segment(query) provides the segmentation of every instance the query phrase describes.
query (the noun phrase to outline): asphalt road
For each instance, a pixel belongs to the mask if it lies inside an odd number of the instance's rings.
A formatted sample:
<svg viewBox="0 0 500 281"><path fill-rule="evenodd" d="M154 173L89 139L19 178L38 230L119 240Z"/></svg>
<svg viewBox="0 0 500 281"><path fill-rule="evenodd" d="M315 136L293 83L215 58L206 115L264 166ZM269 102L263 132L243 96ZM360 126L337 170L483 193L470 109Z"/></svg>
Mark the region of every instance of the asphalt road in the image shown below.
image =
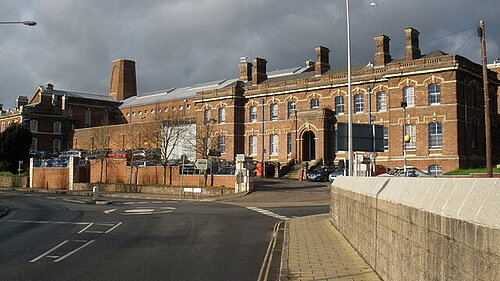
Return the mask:
<svg viewBox="0 0 500 281"><path fill-rule="evenodd" d="M273 226L278 221L293 217L326 212L327 208L323 205L295 207L286 206L260 207L251 196L245 206L223 203L187 203L163 201L116 200L110 205L99 205L85 204L86 198L55 195L8 192L0 192L0 205L8 205L12 211L0 220L0 280L97 280L256 280L271 236Z"/></svg>

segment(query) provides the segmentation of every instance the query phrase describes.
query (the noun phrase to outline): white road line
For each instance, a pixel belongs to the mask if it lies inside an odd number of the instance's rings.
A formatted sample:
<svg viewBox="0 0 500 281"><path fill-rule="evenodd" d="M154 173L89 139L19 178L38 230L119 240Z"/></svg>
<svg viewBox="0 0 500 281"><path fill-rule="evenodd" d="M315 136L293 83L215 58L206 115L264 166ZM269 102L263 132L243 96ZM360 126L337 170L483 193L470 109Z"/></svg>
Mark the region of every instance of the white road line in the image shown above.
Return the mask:
<svg viewBox="0 0 500 281"><path fill-rule="evenodd" d="M52 256L46 256L47 258L51 258L56 259L60 257L61 256L54 256L50 255Z"/></svg>
<svg viewBox="0 0 500 281"><path fill-rule="evenodd" d="M21 220L7 220L4 222L19 223L27 223L46 224L67 224L82 225L86 225L91 223L89 222L66 222L48 221L39 221Z"/></svg>
<svg viewBox="0 0 500 281"><path fill-rule="evenodd" d="M61 200L74 203L86 204L86 202L78 200L72 199L66 199L64 198Z"/></svg>
<svg viewBox="0 0 500 281"><path fill-rule="evenodd" d="M76 239L71 241L77 242L84 243L85 243L89 241L90 240L86 240Z"/></svg>
<svg viewBox="0 0 500 281"><path fill-rule="evenodd" d="M123 223L124 222L120 222L105 232L106 233L108 233L112 231Z"/></svg>
<svg viewBox="0 0 500 281"><path fill-rule="evenodd" d="M118 209L109 209L111 210L107 210L103 211L104 213L109 214L117 210Z"/></svg>
<svg viewBox="0 0 500 281"><path fill-rule="evenodd" d="M31 260L30 262L32 263L37 261L42 258L46 255L47 255L61 246L67 243L69 241L67 240L66 240L62 242L53 248L46 252L36 258Z"/></svg>
<svg viewBox="0 0 500 281"><path fill-rule="evenodd" d="M288 220L291 219L285 216L281 215L280 215L268 210L263 209L256 207L245 207L248 209L262 214L268 216L276 218L282 220Z"/></svg>
<svg viewBox="0 0 500 281"><path fill-rule="evenodd" d="M134 209L132 210L126 210L123 212L128 213L143 213L154 212L154 209Z"/></svg>
<svg viewBox="0 0 500 281"><path fill-rule="evenodd" d="M74 250L61 257L54 261L55 262L59 262L63 260L73 254L86 247L95 241L96 240L91 240L85 243L85 244Z"/></svg>
<svg viewBox="0 0 500 281"><path fill-rule="evenodd" d="M101 234L105 232L103 231L94 231L90 230L88 231L84 231L88 233L92 233Z"/></svg>
<svg viewBox="0 0 500 281"><path fill-rule="evenodd" d="M78 232L78 234L82 233L87 229L93 225L95 223L91 223L89 224Z"/></svg>

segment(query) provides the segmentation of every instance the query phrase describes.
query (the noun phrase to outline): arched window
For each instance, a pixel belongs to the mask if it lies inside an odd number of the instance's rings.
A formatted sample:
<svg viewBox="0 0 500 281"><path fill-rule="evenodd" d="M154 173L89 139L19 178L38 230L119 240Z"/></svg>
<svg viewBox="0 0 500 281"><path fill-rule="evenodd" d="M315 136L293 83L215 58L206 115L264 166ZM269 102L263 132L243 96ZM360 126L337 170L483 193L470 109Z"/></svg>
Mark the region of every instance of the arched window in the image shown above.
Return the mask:
<svg viewBox="0 0 500 281"><path fill-rule="evenodd" d="M387 95L385 92L381 91L382 92L377 92L376 97L376 110L379 111L387 111Z"/></svg>
<svg viewBox="0 0 500 281"><path fill-rule="evenodd" d="M442 148L442 124L439 122L433 122L428 124L428 138L429 148L434 149L438 148Z"/></svg>
<svg viewBox="0 0 500 281"><path fill-rule="evenodd" d="M270 155L278 155L279 147L279 136L276 134L271 134L270 137Z"/></svg>
<svg viewBox="0 0 500 281"><path fill-rule="evenodd" d="M335 108L336 114L344 114L344 96L336 96L335 99Z"/></svg>
<svg viewBox="0 0 500 281"><path fill-rule="evenodd" d="M295 112L296 108L296 102L294 101L290 101L289 103L288 101L287 112L287 117L290 118L291 118L292 114L292 112Z"/></svg>
<svg viewBox="0 0 500 281"><path fill-rule="evenodd" d="M409 107L413 107L415 106L414 89L414 88L410 86L407 86L403 88L403 102L406 102L406 106Z"/></svg>
<svg viewBox="0 0 500 281"><path fill-rule="evenodd" d="M435 84L430 84L428 87L428 95L429 105L437 105L441 103L440 98L440 84L439 84L433 83Z"/></svg>
<svg viewBox="0 0 500 281"><path fill-rule="evenodd" d="M211 113L209 109L205 109L204 112L204 124L208 124L210 123Z"/></svg>
<svg viewBox="0 0 500 281"><path fill-rule="evenodd" d="M225 136L218 136L217 139L217 147L218 151L222 154L225 154L226 152L226 140Z"/></svg>
<svg viewBox="0 0 500 281"><path fill-rule="evenodd" d="M362 113L364 111L364 107L363 94L356 94L358 95L354 95L354 112L357 113Z"/></svg>
<svg viewBox="0 0 500 281"><path fill-rule="evenodd" d="M249 110L249 121L252 122L256 122L257 120L257 107L255 106L251 106Z"/></svg>

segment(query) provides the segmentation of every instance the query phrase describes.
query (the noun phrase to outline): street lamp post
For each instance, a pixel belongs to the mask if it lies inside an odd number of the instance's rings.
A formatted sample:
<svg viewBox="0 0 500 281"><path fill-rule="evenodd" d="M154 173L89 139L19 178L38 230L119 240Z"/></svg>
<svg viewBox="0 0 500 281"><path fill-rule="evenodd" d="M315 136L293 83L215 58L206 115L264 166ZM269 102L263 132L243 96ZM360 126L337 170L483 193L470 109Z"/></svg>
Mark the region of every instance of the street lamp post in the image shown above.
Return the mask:
<svg viewBox="0 0 500 281"><path fill-rule="evenodd" d="M404 175L406 176L407 169L406 156L406 145L408 141L409 143L410 137L409 135L406 135L406 111L407 103L408 102L404 101L402 103L401 101L401 106L403 109L403 133L403 165Z"/></svg>
<svg viewBox="0 0 500 281"><path fill-rule="evenodd" d="M264 129L265 129L264 117L265 115L264 100L261 100L262 112L262 132L261 154L262 166L262 170L261 172L262 178L265 178L265 137Z"/></svg>
<svg viewBox="0 0 500 281"><path fill-rule="evenodd" d="M346 12L347 46L347 76L348 82L347 80L348 86L348 175L353 176L353 147L352 124L352 103L351 80L351 55L350 28L349 5L349 0L346 0Z"/></svg>

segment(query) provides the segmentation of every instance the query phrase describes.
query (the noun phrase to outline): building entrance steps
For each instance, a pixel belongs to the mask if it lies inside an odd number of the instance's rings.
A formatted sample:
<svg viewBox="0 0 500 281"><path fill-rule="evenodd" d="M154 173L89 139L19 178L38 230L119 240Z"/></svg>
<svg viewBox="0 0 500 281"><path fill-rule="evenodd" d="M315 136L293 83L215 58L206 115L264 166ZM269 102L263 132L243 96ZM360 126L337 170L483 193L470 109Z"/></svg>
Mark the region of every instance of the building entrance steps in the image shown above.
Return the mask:
<svg viewBox="0 0 500 281"><path fill-rule="evenodd" d="M382 281L370 267L352 247L344 237L331 224L328 219L328 214L320 214L306 217L294 218L286 222L284 250L282 258L282 268L280 280L329 280L372 281Z"/></svg>

